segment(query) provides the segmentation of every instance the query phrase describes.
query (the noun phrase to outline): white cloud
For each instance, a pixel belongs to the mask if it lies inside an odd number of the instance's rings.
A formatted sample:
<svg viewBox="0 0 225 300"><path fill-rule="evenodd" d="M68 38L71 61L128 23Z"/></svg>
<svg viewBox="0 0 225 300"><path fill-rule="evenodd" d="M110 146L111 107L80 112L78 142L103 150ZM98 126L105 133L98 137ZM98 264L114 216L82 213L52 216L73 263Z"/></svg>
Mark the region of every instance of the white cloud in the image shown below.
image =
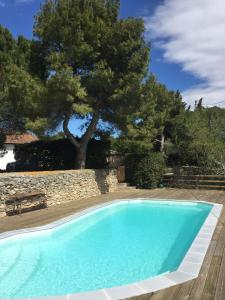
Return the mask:
<svg viewBox="0 0 225 300"><path fill-rule="evenodd" d="M182 95L185 101L194 106L194 102L202 97L204 98L204 102L205 106L209 107L213 104L217 104L217 106L221 107L225 107L225 87L220 87L209 85L207 86L199 85L182 92Z"/></svg>
<svg viewBox="0 0 225 300"><path fill-rule="evenodd" d="M12 0L14 1L6 0L0 0L0 9L2 6L2 8L6 7L6 4L8 4L7 1L11 3L10 4L14 3L15 4L24 4L29 3L35 1L33 0Z"/></svg>
<svg viewBox="0 0 225 300"><path fill-rule="evenodd" d="M145 18L147 33L147 37L154 40L157 46L164 50L164 57L167 61L177 63L181 65L183 70L191 73L204 82L204 85L195 86L190 89L183 92L184 100L192 104L194 100L203 97L205 103L210 104L221 100L225 100L225 0L218 0L214 1L210 0L165 0L164 3L157 7L153 16Z"/></svg>
<svg viewBox="0 0 225 300"><path fill-rule="evenodd" d="M16 3L29 3L35 1L33 0L16 0Z"/></svg>

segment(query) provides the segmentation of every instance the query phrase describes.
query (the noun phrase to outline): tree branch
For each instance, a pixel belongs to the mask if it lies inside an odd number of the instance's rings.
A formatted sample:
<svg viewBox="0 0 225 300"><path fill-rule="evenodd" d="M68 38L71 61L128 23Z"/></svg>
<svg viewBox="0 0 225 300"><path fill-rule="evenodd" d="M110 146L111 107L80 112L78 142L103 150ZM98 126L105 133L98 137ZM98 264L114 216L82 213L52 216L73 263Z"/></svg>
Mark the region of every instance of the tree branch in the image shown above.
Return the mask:
<svg viewBox="0 0 225 300"><path fill-rule="evenodd" d="M69 114L65 114L65 118L63 122L63 128L64 132L67 137L76 148L80 148L80 144L74 136L70 131L68 127L68 126L70 119L71 115Z"/></svg>

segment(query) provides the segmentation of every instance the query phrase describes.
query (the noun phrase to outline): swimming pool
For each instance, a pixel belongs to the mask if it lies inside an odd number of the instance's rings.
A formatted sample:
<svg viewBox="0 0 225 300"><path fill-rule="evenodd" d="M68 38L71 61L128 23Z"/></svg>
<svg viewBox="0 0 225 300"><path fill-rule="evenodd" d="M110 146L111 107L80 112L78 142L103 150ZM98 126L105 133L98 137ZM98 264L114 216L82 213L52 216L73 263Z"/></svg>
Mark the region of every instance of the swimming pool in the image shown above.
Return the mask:
<svg viewBox="0 0 225 300"><path fill-rule="evenodd" d="M143 281L143 285L139 287L142 293L147 290L144 284L144 279L152 280L165 277L172 282L168 274L175 274L179 266L181 272L188 274L184 269L182 272L182 264L188 263L183 261L196 237L201 233L199 239L210 240L217 221L213 219L214 214L218 217L222 206L199 202L156 201L139 199L130 201L126 200L121 200L99 207L92 208L79 215L73 216L27 233L21 231L15 235L13 233L0 236L0 298L22 298L48 296L58 296L84 292L100 290L106 297L110 288L127 285ZM209 243L201 242L202 250L194 249L201 257L207 249ZM204 232L199 232L203 224L205 225ZM109 299L117 299L115 295ZM199 265L199 262L191 262ZM189 262L191 257L189 252ZM98 297L99 300L104 298Z"/></svg>

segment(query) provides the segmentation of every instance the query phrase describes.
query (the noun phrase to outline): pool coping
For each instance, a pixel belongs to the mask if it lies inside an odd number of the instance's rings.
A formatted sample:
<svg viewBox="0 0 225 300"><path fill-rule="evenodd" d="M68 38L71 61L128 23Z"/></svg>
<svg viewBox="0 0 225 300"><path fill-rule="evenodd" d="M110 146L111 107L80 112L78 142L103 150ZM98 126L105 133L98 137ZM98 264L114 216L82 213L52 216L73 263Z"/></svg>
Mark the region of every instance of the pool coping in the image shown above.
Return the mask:
<svg viewBox="0 0 225 300"><path fill-rule="evenodd" d="M216 227L224 205L200 200L183 200L169 199L147 198L118 199L101 204L93 206L71 215L48 224L41 226L5 232L0 235L0 240L7 239L19 235L23 235L29 233L50 230L96 210L102 208L121 202L140 202L148 200L154 202L160 201L165 202L205 203L213 206L209 214L204 222L186 254L176 271L170 272L137 282L131 284L98 290L94 291L71 294L60 296L52 296L23 298L23 300L27 299L38 300L100 300L115 300L124 299L149 293L154 292L180 284L198 277L201 268ZM0 298L0 300L6 300L6 298Z"/></svg>

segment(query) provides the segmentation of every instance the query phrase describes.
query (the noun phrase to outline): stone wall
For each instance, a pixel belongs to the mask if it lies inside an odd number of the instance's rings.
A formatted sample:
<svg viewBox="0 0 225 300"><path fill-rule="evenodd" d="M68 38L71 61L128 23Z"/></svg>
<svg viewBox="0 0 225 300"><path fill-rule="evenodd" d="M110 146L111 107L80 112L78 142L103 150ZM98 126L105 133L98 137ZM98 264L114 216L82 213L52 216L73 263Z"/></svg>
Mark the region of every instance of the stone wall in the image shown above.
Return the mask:
<svg viewBox="0 0 225 300"><path fill-rule="evenodd" d="M117 179L115 170L73 170L69 171L60 171L29 173L7 173L0 174L0 217L5 216L5 208L4 201L12 195L19 193L35 191L40 190L45 192L47 197L48 205L55 205L67 202L80 200L81 199L99 195L104 193L116 191L117 187Z"/></svg>

